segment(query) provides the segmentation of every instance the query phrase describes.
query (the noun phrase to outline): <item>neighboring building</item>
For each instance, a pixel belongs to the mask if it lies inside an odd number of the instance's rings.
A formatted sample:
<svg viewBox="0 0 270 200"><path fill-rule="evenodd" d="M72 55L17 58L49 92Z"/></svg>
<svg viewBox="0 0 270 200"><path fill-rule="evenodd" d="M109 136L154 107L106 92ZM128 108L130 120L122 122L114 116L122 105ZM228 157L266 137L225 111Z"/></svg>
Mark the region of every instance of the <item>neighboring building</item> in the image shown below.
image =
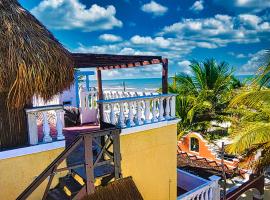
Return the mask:
<svg viewBox="0 0 270 200"><path fill-rule="evenodd" d="M194 132L190 132L179 140L178 142L178 146L182 151L187 153L191 155L195 155L199 157L205 158L212 161L216 161L217 163L221 164L221 157L220 157L222 141L226 145L230 144L229 143L229 139L225 137L222 139L211 142L210 142L203 138L203 137L200 133ZM228 167L233 168L237 167L239 162L239 161L235 156L229 155L225 155L224 158L224 162Z"/></svg>

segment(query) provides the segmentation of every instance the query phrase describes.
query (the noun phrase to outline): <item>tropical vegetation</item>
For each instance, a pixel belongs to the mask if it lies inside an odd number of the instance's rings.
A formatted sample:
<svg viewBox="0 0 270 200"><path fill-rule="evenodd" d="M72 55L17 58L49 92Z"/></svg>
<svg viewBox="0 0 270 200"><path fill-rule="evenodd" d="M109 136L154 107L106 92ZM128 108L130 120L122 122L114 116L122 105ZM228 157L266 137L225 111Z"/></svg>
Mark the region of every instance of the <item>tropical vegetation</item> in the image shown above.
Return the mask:
<svg viewBox="0 0 270 200"><path fill-rule="evenodd" d="M228 148L228 152L236 154L241 154L248 161L257 154L262 154L255 162L249 163L253 166L256 171L260 171L269 166L270 164L270 105L269 107L270 99L270 89L268 88L270 80L270 55L268 50L266 57L266 61L267 65L260 70L257 76L250 87L244 88L240 91L238 91L238 95L232 100L229 106L229 109L232 114L234 123L232 130L233 142Z"/></svg>
<svg viewBox="0 0 270 200"><path fill-rule="evenodd" d="M229 103L229 102L232 97L232 90L240 86L240 82L233 77L233 69L225 62L221 62L219 63L213 59L208 59L201 63L197 61L193 60L190 65L190 73L188 74L182 73L175 76L173 82L170 86L170 92L178 93L176 104L176 110L177 116L181 119L181 123L179 123L178 131L180 136L192 130L199 130L204 133L210 126L210 122L214 120L217 121L222 121L226 116L223 111Z"/></svg>

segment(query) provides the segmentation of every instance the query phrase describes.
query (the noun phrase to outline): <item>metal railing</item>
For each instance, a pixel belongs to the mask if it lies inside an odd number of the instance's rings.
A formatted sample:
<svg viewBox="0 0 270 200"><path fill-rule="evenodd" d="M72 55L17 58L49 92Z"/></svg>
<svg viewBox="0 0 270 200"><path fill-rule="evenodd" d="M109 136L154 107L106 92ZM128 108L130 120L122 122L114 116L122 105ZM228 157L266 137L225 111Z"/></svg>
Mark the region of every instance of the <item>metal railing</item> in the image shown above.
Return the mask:
<svg viewBox="0 0 270 200"><path fill-rule="evenodd" d="M120 140L119 135L122 130L115 128L108 128L108 129L89 132L80 134L50 165L18 196L16 200L25 200L48 178L48 182L43 195L42 199L46 199L49 191L52 184L53 179L57 173L64 171L69 171L76 168L83 167L85 171L85 184L81 190L78 195L83 195L93 193L95 189L94 183L95 181L94 173L94 169L97 167L108 165L108 162L114 166L114 178L118 179L121 175L120 150ZM78 145L83 145L84 148L83 155L84 160L80 164L70 165L66 167L58 168L62 162L69 157L74 150L80 146ZM93 150L93 146L94 142L100 146L100 151L96 154L94 160ZM106 139L103 145L101 141L100 143L102 137Z"/></svg>

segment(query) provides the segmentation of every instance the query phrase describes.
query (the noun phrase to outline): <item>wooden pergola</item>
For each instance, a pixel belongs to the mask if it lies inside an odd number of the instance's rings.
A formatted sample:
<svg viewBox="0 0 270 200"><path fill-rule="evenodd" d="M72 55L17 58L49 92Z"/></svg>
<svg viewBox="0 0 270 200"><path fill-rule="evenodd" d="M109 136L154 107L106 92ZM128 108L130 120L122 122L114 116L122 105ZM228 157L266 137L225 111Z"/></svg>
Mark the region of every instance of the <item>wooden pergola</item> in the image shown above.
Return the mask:
<svg viewBox="0 0 270 200"><path fill-rule="evenodd" d="M119 69L126 68L130 68L143 66L147 66L155 64L162 64L162 93L167 95L168 91L168 59L160 56L153 56L131 55L123 55L101 54L79 53L71 53L75 64L75 68L96 68L97 74L98 95L98 99L101 100L103 99L102 76L101 70L106 70ZM103 119L102 113L103 113L101 105L99 108L101 114L100 118Z"/></svg>

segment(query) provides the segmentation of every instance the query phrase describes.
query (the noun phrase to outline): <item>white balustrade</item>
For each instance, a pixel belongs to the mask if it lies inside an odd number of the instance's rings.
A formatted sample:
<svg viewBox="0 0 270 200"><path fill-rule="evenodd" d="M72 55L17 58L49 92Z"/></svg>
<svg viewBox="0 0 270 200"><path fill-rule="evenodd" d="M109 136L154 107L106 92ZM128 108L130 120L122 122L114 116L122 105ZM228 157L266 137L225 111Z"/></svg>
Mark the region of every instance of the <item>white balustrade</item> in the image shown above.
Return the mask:
<svg viewBox="0 0 270 200"><path fill-rule="evenodd" d="M53 140L53 139L57 140L61 140L65 139L64 135L63 134L63 130L64 124L63 126L64 115L63 106L61 105L52 105L48 106L43 106L26 109L27 116L28 122L28 129L29 141L30 145L34 145L38 144L38 126L42 126L42 133L43 137L42 142L46 143L54 141ZM51 133L51 128L54 122L56 133L55 138L52 138Z"/></svg>
<svg viewBox="0 0 270 200"><path fill-rule="evenodd" d="M176 102L172 99L175 99L175 94L160 94L158 95L154 95L138 96L132 97L128 96L125 98L108 99L104 100L98 100L97 103L103 105L105 109L104 112L104 117L108 123L115 124L122 128L128 127L139 126L144 124L155 123L161 121L175 119L175 105L172 105ZM166 102L165 109L163 106L164 102Z"/></svg>
<svg viewBox="0 0 270 200"><path fill-rule="evenodd" d="M197 200L215 200L220 199L220 187L218 183L220 177L216 176L213 176L209 177L210 181L181 170L177 169L177 186L187 191L187 192L177 197L178 200L192 200L196 199Z"/></svg>

